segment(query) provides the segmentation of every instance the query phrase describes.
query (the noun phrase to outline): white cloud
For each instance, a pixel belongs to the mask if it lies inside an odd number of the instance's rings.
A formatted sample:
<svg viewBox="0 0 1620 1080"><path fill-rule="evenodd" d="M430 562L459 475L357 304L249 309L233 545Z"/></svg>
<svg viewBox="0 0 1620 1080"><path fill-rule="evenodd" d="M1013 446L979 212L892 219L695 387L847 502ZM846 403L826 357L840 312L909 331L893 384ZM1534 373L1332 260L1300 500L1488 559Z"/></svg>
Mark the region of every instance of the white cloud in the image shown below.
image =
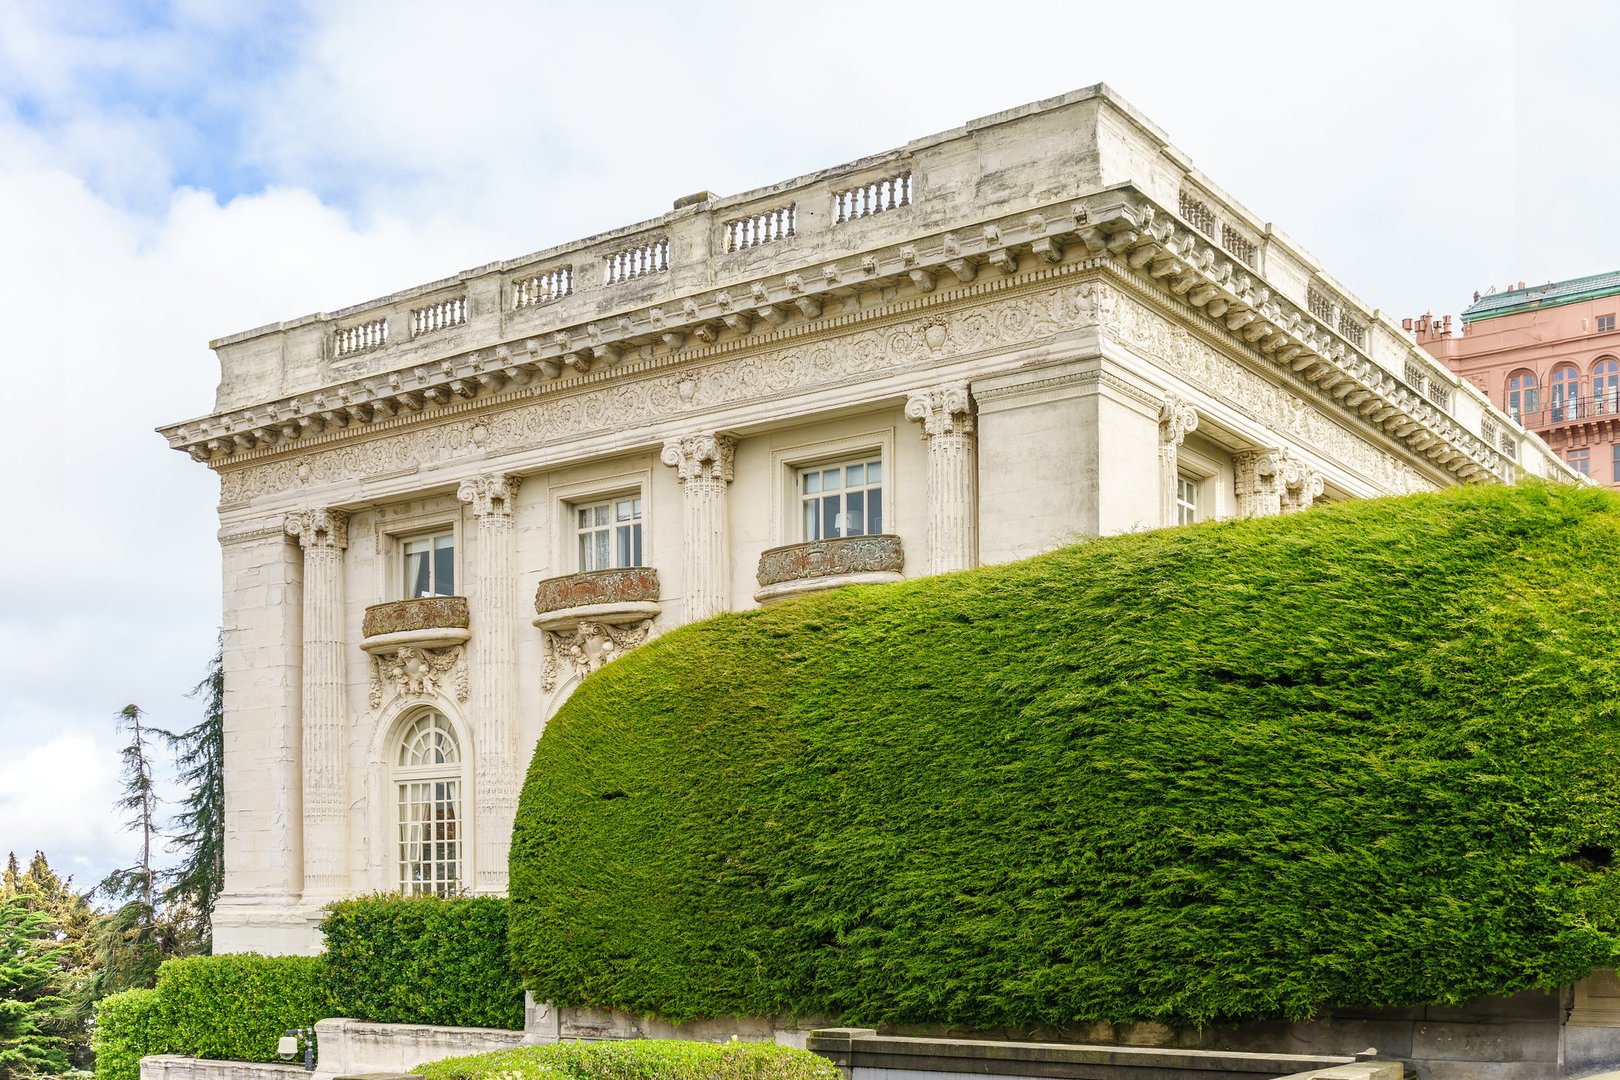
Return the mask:
<svg viewBox="0 0 1620 1080"><path fill-rule="evenodd" d="M0 850L13 851L24 865L35 850L43 850L59 874L74 874L77 887L91 888L107 870L127 859L130 842L125 840L110 806L118 791L112 745L80 732L63 733L0 764Z"/></svg>

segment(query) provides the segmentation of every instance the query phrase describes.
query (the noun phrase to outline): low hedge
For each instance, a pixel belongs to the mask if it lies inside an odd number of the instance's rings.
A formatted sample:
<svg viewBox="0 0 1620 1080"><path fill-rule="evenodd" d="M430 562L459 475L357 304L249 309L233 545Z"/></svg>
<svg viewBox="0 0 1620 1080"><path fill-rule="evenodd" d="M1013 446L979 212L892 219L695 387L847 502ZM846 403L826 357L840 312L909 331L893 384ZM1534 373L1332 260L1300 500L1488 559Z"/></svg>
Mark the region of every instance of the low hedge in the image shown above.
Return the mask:
<svg viewBox="0 0 1620 1080"><path fill-rule="evenodd" d="M326 939L325 970L334 1015L388 1023L416 1023L520 1030L523 1026L523 987L511 963L507 946L508 904L504 899L487 897L438 898L379 895L334 903L321 927Z"/></svg>
<svg viewBox="0 0 1620 1080"><path fill-rule="evenodd" d="M138 1080L140 1057L155 1054L180 1054L219 1060L269 1062L277 1060L276 1041L290 1028L313 1027L316 1021L330 1015L320 958L288 956L268 957L253 954L229 954L168 960L159 968L156 989L125 991L97 1003L94 1042L97 1080Z"/></svg>
<svg viewBox="0 0 1620 1080"><path fill-rule="evenodd" d="M805 1050L762 1043L707 1043L672 1040L632 1040L619 1042L549 1044L450 1058L416 1067L425 1080L657 1080L839 1080L840 1071L827 1060Z"/></svg>
<svg viewBox="0 0 1620 1080"><path fill-rule="evenodd" d="M95 1003L93 1037L96 1077L100 1080L139 1080L139 1061L142 1056L166 1052L157 990L135 989L111 995Z"/></svg>
<svg viewBox="0 0 1620 1080"><path fill-rule="evenodd" d="M679 628L591 674L547 725L532 759L511 844L512 948L536 999L682 1018L786 1013L856 1024L947 1024L976 1029L1140 1020L1179 1024L1311 1016L1325 1009L1437 1004L1567 984L1620 954L1620 558L1620 498L1608 491L1527 484L1336 504L1284 517L1203 524L1099 540L1012 565L824 594Z"/></svg>

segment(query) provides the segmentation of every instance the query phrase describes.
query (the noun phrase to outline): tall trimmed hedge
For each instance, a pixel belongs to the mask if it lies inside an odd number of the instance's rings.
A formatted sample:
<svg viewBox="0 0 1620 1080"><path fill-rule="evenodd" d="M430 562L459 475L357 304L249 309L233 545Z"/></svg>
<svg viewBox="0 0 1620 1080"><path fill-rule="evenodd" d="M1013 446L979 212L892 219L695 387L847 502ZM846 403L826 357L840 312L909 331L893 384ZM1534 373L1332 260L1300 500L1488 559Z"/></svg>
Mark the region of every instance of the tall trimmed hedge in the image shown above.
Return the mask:
<svg viewBox="0 0 1620 1080"><path fill-rule="evenodd" d="M1438 1003L1565 983L1616 957L1620 880L1611 861L1620 831L1620 500L1604 491L1527 486L1336 504L1286 518L1207 524L1093 542L1024 562L884 587L855 588L681 628L592 674L548 725L529 770L512 846L513 951L527 984L540 999L685 1017L725 1014L829 1015L847 1021L1009 1026L1097 1020L1188 1022L1311 1015L1324 1008Z"/></svg>
<svg viewBox="0 0 1620 1080"><path fill-rule="evenodd" d="M264 1062L277 1061L276 1040L290 1028L309 1027L330 1014L319 958L230 954L168 960L160 967L155 988L114 994L97 1004L94 1040L97 1080L138 1080L140 1057L155 1054L179 1054L221 1060Z"/></svg>
<svg viewBox="0 0 1620 1080"><path fill-rule="evenodd" d="M508 906L504 899L483 897L441 898L380 895L334 903L321 927L326 939L325 972L335 1014L374 1021L519 1029L523 1028L523 990L507 950Z"/></svg>

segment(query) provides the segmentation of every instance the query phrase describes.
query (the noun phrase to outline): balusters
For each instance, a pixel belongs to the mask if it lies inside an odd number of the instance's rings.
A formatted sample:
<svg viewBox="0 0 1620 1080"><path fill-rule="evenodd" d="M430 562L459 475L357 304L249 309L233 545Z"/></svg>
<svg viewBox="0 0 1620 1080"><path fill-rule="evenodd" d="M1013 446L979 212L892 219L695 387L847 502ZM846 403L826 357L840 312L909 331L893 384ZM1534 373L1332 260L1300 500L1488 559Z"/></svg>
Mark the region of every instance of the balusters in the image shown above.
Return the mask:
<svg viewBox="0 0 1620 1080"><path fill-rule="evenodd" d="M337 329L334 333L334 356L339 358L371 350L387 344L388 336L387 318L380 318L350 327Z"/></svg>
<svg viewBox="0 0 1620 1080"><path fill-rule="evenodd" d="M467 297L461 296L448 299L411 311L412 338L415 338L465 324L467 320Z"/></svg>
<svg viewBox="0 0 1620 1080"><path fill-rule="evenodd" d="M871 181L854 188L834 192L835 225L910 205L912 193L912 174L907 172Z"/></svg>
<svg viewBox="0 0 1620 1080"><path fill-rule="evenodd" d="M513 290L513 308L518 309L552 302L572 294L573 269L570 265L556 268L546 272L515 280L512 284Z"/></svg>
<svg viewBox="0 0 1620 1080"><path fill-rule="evenodd" d="M609 285L668 270L668 239L661 237L646 242L636 247L626 249L604 256L604 284Z"/></svg>
<svg viewBox="0 0 1620 1080"><path fill-rule="evenodd" d="M725 222L723 226L726 238L726 250L730 252L748 249L794 236L796 232L796 204L789 204Z"/></svg>

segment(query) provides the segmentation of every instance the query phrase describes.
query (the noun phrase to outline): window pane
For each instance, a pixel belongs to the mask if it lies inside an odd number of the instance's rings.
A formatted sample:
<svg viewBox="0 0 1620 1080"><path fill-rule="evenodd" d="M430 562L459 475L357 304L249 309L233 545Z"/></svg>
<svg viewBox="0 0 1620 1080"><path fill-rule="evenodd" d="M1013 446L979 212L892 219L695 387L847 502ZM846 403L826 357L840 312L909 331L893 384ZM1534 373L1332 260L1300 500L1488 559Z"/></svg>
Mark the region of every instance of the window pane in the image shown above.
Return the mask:
<svg viewBox="0 0 1620 1080"><path fill-rule="evenodd" d="M602 504L593 508L595 517L594 525L598 526L606 526L609 522L609 504Z"/></svg>
<svg viewBox="0 0 1620 1080"><path fill-rule="evenodd" d="M811 541L820 539L818 509L819 500L809 500L804 503L804 540Z"/></svg>
<svg viewBox="0 0 1620 1080"><path fill-rule="evenodd" d="M884 532L883 515L883 494L881 489L874 488L867 492L867 524L869 534L877 535ZM868 475L871 475L872 466L868 470Z"/></svg>
<svg viewBox="0 0 1620 1080"><path fill-rule="evenodd" d="M866 467L867 477L867 482L871 484L877 484L881 482L882 478L882 467L880 461L873 461L868 463Z"/></svg>
<svg viewBox="0 0 1620 1080"><path fill-rule="evenodd" d="M642 526L638 523L632 527L633 543L633 558L629 565L638 567L644 565L642 549Z"/></svg>
<svg viewBox="0 0 1620 1080"><path fill-rule="evenodd" d="M864 510L864 491L849 491L846 496L846 510L844 536L856 536L865 534Z"/></svg>
<svg viewBox="0 0 1620 1080"><path fill-rule="evenodd" d="M609 561L610 554L609 543L609 533L605 530L593 534L594 546L594 562L591 569L608 569L611 565Z"/></svg>
<svg viewBox="0 0 1620 1080"><path fill-rule="evenodd" d="M822 473L822 483L824 491L836 491L840 489L841 485L841 469L834 468L826 470Z"/></svg>
<svg viewBox="0 0 1620 1080"><path fill-rule="evenodd" d="M860 486L865 483L864 476L864 465L852 465L847 468L846 473L847 486L852 487Z"/></svg>
<svg viewBox="0 0 1620 1080"><path fill-rule="evenodd" d="M447 537L446 544L436 547L433 589L438 596L449 596L455 594L454 566L454 552Z"/></svg>
<svg viewBox="0 0 1620 1080"><path fill-rule="evenodd" d="M422 551L407 554L405 570L405 595L407 599L418 598L429 594L429 580L430 568L428 555L424 543Z"/></svg>
<svg viewBox="0 0 1620 1080"><path fill-rule="evenodd" d="M803 474L803 490L805 494L817 494L820 490L820 476L819 472L807 472Z"/></svg>
<svg viewBox="0 0 1620 1080"><path fill-rule="evenodd" d="M842 535L839 529L839 522L841 506L841 499L836 496L827 496L822 499L822 538L834 538Z"/></svg>
<svg viewBox="0 0 1620 1080"><path fill-rule="evenodd" d="M591 524L592 512L590 508L578 509L578 527L581 529L589 528Z"/></svg>

